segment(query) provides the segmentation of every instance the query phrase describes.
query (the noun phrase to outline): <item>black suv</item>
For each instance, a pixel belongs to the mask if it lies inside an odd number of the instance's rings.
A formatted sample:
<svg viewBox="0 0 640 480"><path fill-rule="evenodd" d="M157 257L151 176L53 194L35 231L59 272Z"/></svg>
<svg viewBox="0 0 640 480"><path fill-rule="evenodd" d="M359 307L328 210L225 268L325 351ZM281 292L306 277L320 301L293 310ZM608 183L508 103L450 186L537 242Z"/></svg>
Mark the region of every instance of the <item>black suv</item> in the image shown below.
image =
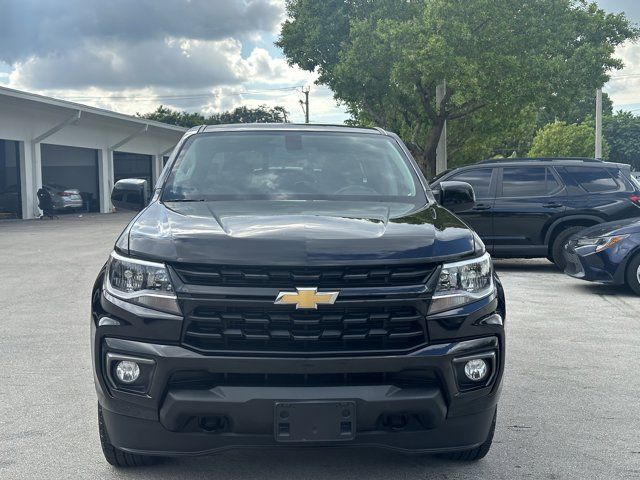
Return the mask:
<svg viewBox="0 0 640 480"><path fill-rule="evenodd" d="M488 250L496 257L546 257L564 270L565 263L563 248L569 238L584 228L605 222L640 216L640 183L631 175L629 165L605 162L600 160L584 158L522 158L487 160L445 173L432 182L431 187L437 191L441 182L458 181L467 182L473 186L476 197L476 204L465 210L460 210L456 213L480 235Z"/></svg>
<svg viewBox="0 0 640 480"><path fill-rule="evenodd" d="M159 179L148 206L145 180L128 179L117 182L111 197L116 208L142 209L120 235L93 288L91 325L94 374L98 398L100 439L106 459L116 466L146 465L158 456L204 454L233 447L284 445L358 445L416 452L445 453L458 460L482 459L491 446L505 358L504 294L488 253L478 235L437 202L409 153L396 135L377 129L284 125L205 126L190 130L178 144ZM467 183L442 183L439 201L468 208L474 193Z"/></svg>

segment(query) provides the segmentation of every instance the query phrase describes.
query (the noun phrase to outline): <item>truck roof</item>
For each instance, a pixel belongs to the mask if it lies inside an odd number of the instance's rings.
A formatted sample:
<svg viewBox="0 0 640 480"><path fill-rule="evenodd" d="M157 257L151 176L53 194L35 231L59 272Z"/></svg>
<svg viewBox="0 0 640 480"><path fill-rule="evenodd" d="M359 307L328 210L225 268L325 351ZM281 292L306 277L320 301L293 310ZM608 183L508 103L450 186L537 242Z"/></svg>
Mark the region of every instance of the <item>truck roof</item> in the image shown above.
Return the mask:
<svg viewBox="0 0 640 480"><path fill-rule="evenodd" d="M344 125L324 124L306 124L284 123L244 123L240 124L204 125L192 128L190 132L196 131L197 133L227 131L276 131L280 130L291 131L317 131L347 133L383 134L387 133L381 128L357 127Z"/></svg>

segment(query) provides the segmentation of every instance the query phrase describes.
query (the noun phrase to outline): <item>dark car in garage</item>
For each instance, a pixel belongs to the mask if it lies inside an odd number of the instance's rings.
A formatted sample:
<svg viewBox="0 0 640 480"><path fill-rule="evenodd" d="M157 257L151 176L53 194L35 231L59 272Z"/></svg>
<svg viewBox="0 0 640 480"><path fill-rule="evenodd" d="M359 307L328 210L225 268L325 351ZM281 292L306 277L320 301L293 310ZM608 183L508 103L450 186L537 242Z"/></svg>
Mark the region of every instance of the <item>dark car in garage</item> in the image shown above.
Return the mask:
<svg viewBox="0 0 640 480"><path fill-rule="evenodd" d="M11 185L0 192L0 218L6 217L9 218L16 218L19 216L21 208L21 199L19 185Z"/></svg>
<svg viewBox="0 0 640 480"><path fill-rule="evenodd" d="M631 174L629 165L608 162L587 158L524 158L520 159L491 159L447 172L432 182L431 187L437 192L442 181L462 181L472 185L476 195L476 203L468 209L456 213L480 235L488 249L496 257L548 258L561 268L565 268L564 246L571 237L585 228L602 223L640 216L640 184Z"/></svg>
<svg viewBox="0 0 640 480"><path fill-rule="evenodd" d="M584 280L607 284L626 285L634 292L640 296L640 219L601 224L584 230L577 236L569 240L565 248L565 255L567 259L567 265L565 271L570 276Z"/></svg>

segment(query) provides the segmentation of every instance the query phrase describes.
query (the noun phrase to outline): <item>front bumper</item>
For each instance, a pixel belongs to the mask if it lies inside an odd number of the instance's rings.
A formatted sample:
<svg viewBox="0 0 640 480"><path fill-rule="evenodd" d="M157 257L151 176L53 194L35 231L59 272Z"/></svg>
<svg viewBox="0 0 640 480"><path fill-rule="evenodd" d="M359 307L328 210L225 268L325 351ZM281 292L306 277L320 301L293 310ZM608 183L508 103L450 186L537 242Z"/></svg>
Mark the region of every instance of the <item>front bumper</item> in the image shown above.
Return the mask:
<svg viewBox="0 0 640 480"><path fill-rule="evenodd" d="M276 402L353 402L355 406L355 438L346 442L305 442L304 445L328 445L375 446L411 452L439 452L473 448L484 442L490 429L499 396L504 359L503 338L498 335L471 340L432 345L407 355L391 356L318 358L254 358L205 356L176 345L166 345L110 338L103 339L101 357L111 354L147 359L154 362L149 389L143 394L126 392L114 387L105 370L105 363L96 367L96 382L99 401L110 440L114 446L129 452L154 455L199 455L236 447L259 447L280 445L275 436L274 412ZM169 381L176 372L207 372L214 374L223 372L227 375L302 375L308 378L318 375L354 374L372 372L399 372L416 370L433 372L432 381L406 388L390 384L321 386L292 387L227 383L223 385L173 387ZM480 386L469 391L460 391L453 360L489 353L494 362L490 378ZM203 428L203 420L215 420L216 428Z"/></svg>
<svg viewBox="0 0 640 480"><path fill-rule="evenodd" d="M83 207L83 202L81 198L75 199L68 198L64 198L60 197L59 200L53 202L55 210L61 210L78 209Z"/></svg>
<svg viewBox="0 0 640 480"><path fill-rule="evenodd" d="M620 254L620 249L618 248L604 250L596 253L593 247L588 246L575 248L572 241L565 246L564 255L567 262L565 273L568 275L582 280L607 284L624 284L624 273L628 259L626 254Z"/></svg>
<svg viewBox="0 0 640 480"><path fill-rule="evenodd" d="M181 345L183 318L155 312L104 297L100 275L93 289L91 327L95 385L104 423L111 443L118 448L133 453L153 455L200 455L231 448L291 445L277 440L275 417L279 402L347 403L355 408L354 434L346 441L299 442L294 445L375 446L409 452L442 452L475 448L486 440L492 425L500 392L505 359L504 318L506 314L503 290L499 278L495 276L496 294L468 305L426 317L429 333L429 344L409 352L380 354L362 352L358 355L247 355L229 352L216 355L200 353ZM135 392L120 388L113 379L113 361L124 356L145 360L144 373L149 380ZM464 384L459 368L470 357L487 358L491 366L490 374L484 381L471 387ZM181 384L174 382L175 376L186 372L203 375L212 381ZM413 376L410 383L396 381L408 372ZM283 385L283 380L293 380L292 384Z"/></svg>

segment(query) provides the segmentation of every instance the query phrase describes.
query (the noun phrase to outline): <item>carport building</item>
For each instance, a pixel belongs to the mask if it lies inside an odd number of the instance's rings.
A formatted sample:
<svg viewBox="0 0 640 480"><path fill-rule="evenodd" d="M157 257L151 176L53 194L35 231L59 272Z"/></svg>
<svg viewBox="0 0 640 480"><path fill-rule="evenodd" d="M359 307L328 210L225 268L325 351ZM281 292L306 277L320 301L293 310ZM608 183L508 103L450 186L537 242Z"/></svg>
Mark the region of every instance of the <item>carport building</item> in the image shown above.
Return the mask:
<svg viewBox="0 0 640 480"><path fill-rule="evenodd" d="M186 129L115 112L16 90L0 87L0 218L33 218L40 215L36 193L43 184L78 189L83 197L85 211L111 212L110 193L114 182L122 178L146 178L152 185L157 178L168 156Z"/></svg>

